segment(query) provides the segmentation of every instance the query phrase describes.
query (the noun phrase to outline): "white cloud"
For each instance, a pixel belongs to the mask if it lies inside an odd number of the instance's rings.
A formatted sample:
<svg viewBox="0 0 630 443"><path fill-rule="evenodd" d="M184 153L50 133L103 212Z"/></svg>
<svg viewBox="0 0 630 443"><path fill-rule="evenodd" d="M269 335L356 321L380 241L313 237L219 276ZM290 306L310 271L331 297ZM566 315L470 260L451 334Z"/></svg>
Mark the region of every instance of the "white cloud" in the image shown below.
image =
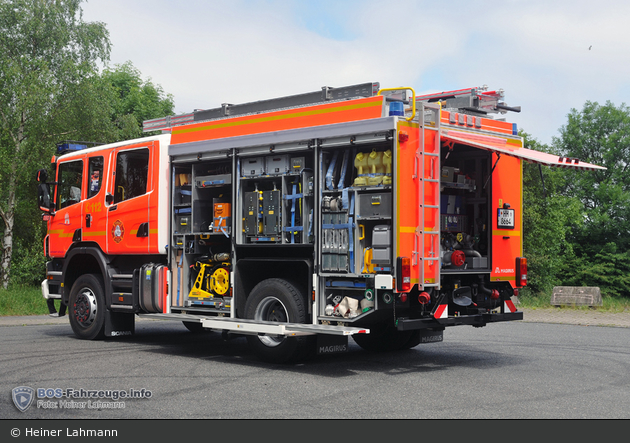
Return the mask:
<svg viewBox="0 0 630 443"><path fill-rule="evenodd" d="M113 46L112 63L131 61L142 73L174 95L177 112L189 112L196 108L218 107L222 102L239 103L317 90L322 86L339 86L378 80L383 87L413 86L418 93L486 85L505 89L507 104L523 106L522 114L508 114L508 118L543 142L550 142L572 107L580 109L586 100L628 102L630 65L627 20L630 6L620 1L600 1L595 5L590 1L453 1L446 4L421 1L314 1L310 3L286 0L187 1L147 0L91 0L83 6L85 20L106 22Z"/></svg>

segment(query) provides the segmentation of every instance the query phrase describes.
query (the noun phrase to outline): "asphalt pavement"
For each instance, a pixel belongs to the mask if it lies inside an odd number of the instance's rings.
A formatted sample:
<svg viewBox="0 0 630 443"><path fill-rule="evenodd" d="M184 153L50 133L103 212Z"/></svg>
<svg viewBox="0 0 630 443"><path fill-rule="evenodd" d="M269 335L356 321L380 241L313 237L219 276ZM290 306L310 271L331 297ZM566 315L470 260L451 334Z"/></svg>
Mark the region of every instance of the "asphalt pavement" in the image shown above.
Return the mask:
<svg viewBox="0 0 630 443"><path fill-rule="evenodd" d="M622 312L614 312L602 311L595 308L571 308L563 307L526 309L517 307L517 309L523 312L523 322L542 323L570 324L588 326L601 326L630 328L630 310L626 310ZM20 326L54 324L69 324L67 315L60 318L54 318L47 315L35 315L33 316L6 316L0 317L0 326ZM163 321L141 317L136 317L136 321Z"/></svg>

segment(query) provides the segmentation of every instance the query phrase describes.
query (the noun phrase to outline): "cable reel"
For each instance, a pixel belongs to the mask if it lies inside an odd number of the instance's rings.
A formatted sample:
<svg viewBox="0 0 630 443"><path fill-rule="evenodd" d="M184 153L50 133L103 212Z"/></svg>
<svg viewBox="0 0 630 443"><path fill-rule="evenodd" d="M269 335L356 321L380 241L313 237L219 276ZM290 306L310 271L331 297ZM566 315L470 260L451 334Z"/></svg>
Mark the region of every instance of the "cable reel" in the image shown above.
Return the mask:
<svg viewBox="0 0 630 443"><path fill-rule="evenodd" d="M225 263L214 268L212 271L209 284L210 290L220 296L224 296L229 290L230 286L229 277L230 279L230 274L228 269L225 265L230 265Z"/></svg>

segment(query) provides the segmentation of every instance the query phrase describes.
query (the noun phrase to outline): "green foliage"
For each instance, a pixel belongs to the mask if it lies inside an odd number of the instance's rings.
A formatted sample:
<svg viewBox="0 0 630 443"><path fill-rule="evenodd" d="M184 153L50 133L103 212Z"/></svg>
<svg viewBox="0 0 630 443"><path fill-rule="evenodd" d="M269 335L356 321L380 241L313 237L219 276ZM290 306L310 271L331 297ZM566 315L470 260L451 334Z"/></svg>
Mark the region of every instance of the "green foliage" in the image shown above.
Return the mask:
<svg viewBox="0 0 630 443"><path fill-rule="evenodd" d="M568 286L592 286L599 287L603 295L613 297L628 296L630 293L630 254L623 251L619 251L616 243L608 243L592 256L569 257L563 265L563 285Z"/></svg>
<svg viewBox="0 0 630 443"><path fill-rule="evenodd" d="M46 300L42 297L41 286L16 285L12 284L9 289L0 288L0 316L15 316L38 315L44 315L48 314L48 310ZM58 307L59 302L56 302Z"/></svg>
<svg viewBox="0 0 630 443"><path fill-rule="evenodd" d="M0 2L0 213L2 236L2 256L0 262L0 280L4 288L8 287L14 243L14 231L20 222L19 203L24 196L25 187L18 185L32 182L35 170L48 159L50 142L61 135L54 132L60 118L65 120L65 113L75 96L74 92L82 81L95 75L96 63L108 60L110 46L107 31L102 23L85 23L81 17L80 0L5 0ZM32 187L30 196L35 196Z"/></svg>
<svg viewBox="0 0 630 443"><path fill-rule="evenodd" d="M7 288L10 274L19 282L38 278L40 253L44 233L36 203L35 171L48 165L56 144L66 140L75 140L105 143L140 137L142 120L173 114L173 99L158 85L142 80L139 71L129 62L99 74L97 65L108 61L110 48L109 34L103 23L82 21L81 0L0 0L0 283Z"/></svg>
<svg viewBox="0 0 630 443"><path fill-rule="evenodd" d="M582 111L572 109L568 116L568 123L560 129L560 137L554 139L554 145L559 153L604 166L608 169L601 171L586 171L574 173L573 177L565 182L564 195L579 197L584 208L585 218L574 225L573 241L576 245L576 252L581 255L592 255L598 252L602 245L612 242L618 245L620 249L627 250L630 246L630 176L628 169L630 165L630 109L624 104L618 107L609 102L603 105L593 102L586 102Z"/></svg>
<svg viewBox="0 0 630 443"><path fill-rule="evenodd" d="M28 243L28 239L23 239L17 236L16 247L12 259L12 275L11 282L15 285L39 285L46 277L46 258L43 252L43 246L34 242Z"/></svg>
<svg viewBox="0 0 630 443"><path fill-rule="evenodd" d="M566 264L559 275L565 285L599 286L603 294L614 296L630 296L628 265L630 260L630 176L628 169L630 162L630 109L624 104L617 107L610 102L603 105L588 100L581 111L572 109L568 116L568 123L560 129L560 137L554 139L554 146L558 153L607 167L602 171L564 171L565 177L561 192L568 197L580 199L583 216L574 219L568 239L572 244L575 255L565 257Z"/></svg>
<svg viewBox="0 0 630 443"><path fill-rule="evenodd" d="M529 291L535 293L550 293L553 287L560 283L558 275L567 256L573 256L573 246L566 238L570 234L573 222L581 217L581 206L578 199L558 194L557 189L564 184L563 170L543 168L538 165L525 163L523 167L523 209L524 253L528 260L528 283ZM541 144L527 133L520 133L524 138L526 148L549 152L551 148Z"/></svg>
<svg viewBox="0 0 630 443"><path fill-rule="evenodd" d="M115 70L105 70L102 76L103 80L114 89L115 98L111 102L113 108L112 119L118 128L120 140L136 138L142 136L142 121L150 119L165 116L172 114L174 105L172 95L164 93L161 86L153 84L150 79L143 82L139 71L129 61L124 64L116 66Z"/></svg>

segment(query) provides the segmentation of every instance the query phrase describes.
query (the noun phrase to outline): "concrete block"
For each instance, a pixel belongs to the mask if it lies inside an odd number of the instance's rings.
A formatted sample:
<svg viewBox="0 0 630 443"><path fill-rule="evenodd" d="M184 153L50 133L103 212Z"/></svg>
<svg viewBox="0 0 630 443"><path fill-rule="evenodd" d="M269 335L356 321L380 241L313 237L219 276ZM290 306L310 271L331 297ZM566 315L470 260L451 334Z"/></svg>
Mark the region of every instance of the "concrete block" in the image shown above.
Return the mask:
<svg viewBox="0 0 630 443"><path fill-rule="evenodd" d="M588 306L602 306L603 303L599 287L570 287L559 286L554 287L550 303L555 306L567 305Z"/></svg>

